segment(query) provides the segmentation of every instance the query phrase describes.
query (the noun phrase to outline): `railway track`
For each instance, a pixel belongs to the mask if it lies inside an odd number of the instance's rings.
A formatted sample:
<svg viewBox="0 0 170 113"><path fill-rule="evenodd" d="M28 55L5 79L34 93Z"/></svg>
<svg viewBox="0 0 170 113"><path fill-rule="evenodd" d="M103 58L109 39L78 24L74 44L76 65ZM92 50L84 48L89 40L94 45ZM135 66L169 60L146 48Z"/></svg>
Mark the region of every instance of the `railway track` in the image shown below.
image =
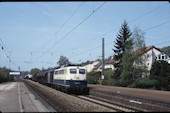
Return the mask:
<svg viewBox="0 0 170 113"><path fill-rule="evenodd" d="M90 95L94 97L94 98L99 97L101 98L99 99L110 102L114 104L117 104L119 106L126 106L131 109L134 109L136 111L148 112L149 110L149 112L156 111L170 111L170 108L168 103L159 102L154 100L148 100L143 98L135 97L119 94L111 93L103 91L93 90L91 90L90 93Z"/></svg>
<svg viewBox="0 0 170 113"><path fill-rule="evenodd" d="M41 84L30 81L24 81L25 84L33 90L50 105L58 112L90 112L101 112L99 111L105 112L103 111L110 112L114 112L115 110L107 108L107 107L92 103L89 101L82 99L79 98L72 95L66 94L62 92L56 90L52 88L45 86Z"/></svg>
<svg viewBox="0 0 170 113"><path fill-rule="evenodd" d="M90 95L88 96L76 96L79 98L93 103L104 106L105 107L115 110L115 112L137 112L133 109L130 109L129 107L117 105L107 101L105 101L101 99L94 97Z"/></svg>
<svg viewBox="0 0 170 113"><path fill-rule="evenodd" d="M102 111L123 112L136 112L158 111L170 111L170 109L167 104L167 106L163 106L151 103L149 103L146 101L142 101L138 99L124 96L119 94L113 94L111 93L98 91L94 90L90 90L90 95L69 95L62 92L58 91L54 89L43 85L32 81L24 81L25 84L33 90L58 112L83 112L81 111L90 112Z"/></svg>
<svg viewBox="0 0 170 113"><path fill-rule="evenodd" d="M57 98L56 98L55 94L46 90L43 90L43 89L39 87L35 87L34 84L29 83L31 82L25 81L23 82L30 88L38 95L42 98L50 105L52 105L50 106L58 112L70 112L68 111L78 112L77 109L75 109L62 102Z"/></svg>

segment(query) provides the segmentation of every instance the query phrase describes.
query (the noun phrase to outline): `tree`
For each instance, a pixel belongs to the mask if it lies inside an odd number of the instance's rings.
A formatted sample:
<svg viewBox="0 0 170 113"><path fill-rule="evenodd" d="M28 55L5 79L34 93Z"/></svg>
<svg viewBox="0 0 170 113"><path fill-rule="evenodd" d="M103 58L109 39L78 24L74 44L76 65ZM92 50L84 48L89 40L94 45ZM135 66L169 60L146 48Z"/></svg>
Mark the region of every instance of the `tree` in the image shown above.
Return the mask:
<svg viewBox="0 0 170 113"><path fill-rule="evenodd" d="M170 64L168 64L168 62L161 60L163 61L158 61L154 62L151 69L149 78L153 80L157 80L159 83L156 87L157 89L170 90Z"/></svg>
<svg viewBox="0 0 170 113"><path fill-rule="evenodd" d="M132 35L133 41L134 41L133 48L136 53L134 54L139 54L136 52L141 52L139 51L143 49L141 48L145 48L146 44L145 46L145 42L144 38L145 32L142 31L142 29L141 31L139 27L135 27ZM142 74L147 74L148 70L147 72L147 68L146 63L143 62L146 62L147 58L147 57L146 55L142 55L142 57L138 55L134 56L134 59L133 59L135 63L137 66L136 66L134 71L135 73L135 75L142 76Z"/></svg>
<svg viewBox="0 0 170 113"><path fill-rule="evenodd" d="M69 59L64 56L60 56L60 58L58 62L56 63L60 65L59 66L70 64L70 61L68 60Z"/></svg>
<svg viewBox="0 0 170 113"><path fill-rule="evenodd" d="M121 59L124 52L125 52L126 46L125 48L126 45L125 44L129 38L132 34L130 31L130 30L125 20L124 23L123 23L119 32L117 35L117 37L114 47L116 48L111 50L113 50L115 54L114 55L114 59L117 61Z"/></svg>
<svg viewBox="0 0 170 113"><path fill-rule="evenodd" d="M130 84L131 84L132 81L134 77L133 76L133 56L132 58L133 54L133 38L132 40L131 35L126 35L129 36L125 42L125 50L122 57L122 68L123 66L122 70L121 77L122 86L126 86ZM129 33L131 34L130 29L126 29L130 32L126 32Z"/></svg>
<svg viewBox="0 0 170 113"><path fill-rule="evenodd" d="M146 33L141 30L140 29L139 27L135 27L133 32L132 37L134 42L133 46L134 50L135 51L141 48L144 48L146 46L145 43L144 36L145 34Z"/></svg>
<svg viewBox="0 0 170 113"><path fill-rule="evenodd" d="M0 69L0 83L9 81L9 69L8 69L5 67L1 68Z"/></svg>
<svg viewBox="0 0 170 113"><path fill-rule="evenodd" d="M36 68L32 68L34 69L31 69L30 74L33 75L34 75L40 72L40 69Z"/></svg>
<svg viewBox="0 0 170 113"><path fill-rule="evenodd" d="M131 51L133 47L132 48L133 43L133 40L131 38L132 33L131 32L126 21L124 21L124 22L121 26L119 33L118 32L117 37L114 47L116 48L114 49L113 50L115 54L114 55L114 60L118 61L118 63L115 63L114 67L116 68L114 75L116 78L120 78L119 77L121 73L122 75L122 78L127 78L125 77L126 75L126 71L125 71L127 66L125 66L128 65L128 66L131 65L130 62L132 60L129 60L131 56ZM123 69L124 70L123 75L122 73ZM130 64L127 64L128 62ZM124 54L124 58L123 56ZM125 62L126 64L124 64ZM126 60L128 61L125 61Z"/></svg>
<svg viewBox="0 0 170 113"><path fill-rule="evenodd" d="M169 56L170 56L170 46L165 47L161 48L162 51Z"/></svg>

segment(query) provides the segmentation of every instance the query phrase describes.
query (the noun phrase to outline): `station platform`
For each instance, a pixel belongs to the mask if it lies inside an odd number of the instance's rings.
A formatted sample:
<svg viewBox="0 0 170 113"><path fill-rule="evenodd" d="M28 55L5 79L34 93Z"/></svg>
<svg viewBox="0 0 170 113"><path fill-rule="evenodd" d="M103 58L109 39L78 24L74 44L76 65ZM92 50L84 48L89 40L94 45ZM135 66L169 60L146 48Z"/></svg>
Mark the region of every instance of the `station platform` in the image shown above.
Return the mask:
<svg viewBox="0 0 170 113"><path fill-rule="evenodd" d="M39 97L32 92L29 88L27 88L23 82L18 81L16 82L11 82L1 83L0 86L0 112L54 112L56 111L52 108L44 101Z"/></svg>

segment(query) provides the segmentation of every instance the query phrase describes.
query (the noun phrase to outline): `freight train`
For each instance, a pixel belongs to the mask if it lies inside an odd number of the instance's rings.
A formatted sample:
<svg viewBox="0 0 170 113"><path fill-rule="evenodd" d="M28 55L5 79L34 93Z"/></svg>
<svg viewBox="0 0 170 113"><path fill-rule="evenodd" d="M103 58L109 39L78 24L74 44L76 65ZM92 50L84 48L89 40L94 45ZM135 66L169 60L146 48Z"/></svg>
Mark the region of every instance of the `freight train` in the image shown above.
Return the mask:
<svg viewBox="0 0 170 113"><path fill-rule="evenodd" d="M54 88L63 92L70 94L84 94L88 95L89 93L89 88L87 86L86 73L86 69L84 67L76 65L66 65L68 66L64 66L56 68L46 70L42 71L41 71L33 76L32 80L40 83Z"/></svg>

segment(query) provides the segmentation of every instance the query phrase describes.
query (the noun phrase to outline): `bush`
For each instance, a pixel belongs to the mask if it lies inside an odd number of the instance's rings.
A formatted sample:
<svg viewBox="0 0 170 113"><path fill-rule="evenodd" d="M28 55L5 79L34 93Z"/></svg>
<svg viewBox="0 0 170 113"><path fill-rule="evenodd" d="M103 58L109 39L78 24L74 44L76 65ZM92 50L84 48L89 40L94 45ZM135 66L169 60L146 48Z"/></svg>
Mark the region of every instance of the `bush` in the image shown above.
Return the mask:
<svg viewBox="0 0 170 113"><path fill-rule="evenodd" d="M103 80L102 83L104 85L113 85L111 86L115 85L115 81L112 79L108 80Z"/></svg>
<svg viewBox="0 0 170 113"><path fill-rule="evenodd" d="M167 63L169 62L163 61L157 61L155 62L154 62L151 69L149 78L152 79L159 81L159 86L155 87L158 89L165 90L170 90L170 64Z"/></svg>
<svg viewBox="0 0 170 113"><path fill-rule="evenodd" d="M98 84L99 82L95 76L91 73L88 73L87 76L86 80L87 78L87 83L90 84Z"/></svg>
<svg viewBox="0 0 170 113"><path fill-rule="evenodd" d="M147 77L143 78L140 78L136 79L135 84L134 82L134 87L141 88L154 88L158 86L159 86L159 82L158 81L153 79L150 79Z"/></svg>
<svg viewBox="0 0 170 113"><path fill-rule="evenodd" d="M7 82L9 79L9 75L8 77L9 70L8 69L4 67L5 68L0 68L0 83L5 82Z"/></svg>

